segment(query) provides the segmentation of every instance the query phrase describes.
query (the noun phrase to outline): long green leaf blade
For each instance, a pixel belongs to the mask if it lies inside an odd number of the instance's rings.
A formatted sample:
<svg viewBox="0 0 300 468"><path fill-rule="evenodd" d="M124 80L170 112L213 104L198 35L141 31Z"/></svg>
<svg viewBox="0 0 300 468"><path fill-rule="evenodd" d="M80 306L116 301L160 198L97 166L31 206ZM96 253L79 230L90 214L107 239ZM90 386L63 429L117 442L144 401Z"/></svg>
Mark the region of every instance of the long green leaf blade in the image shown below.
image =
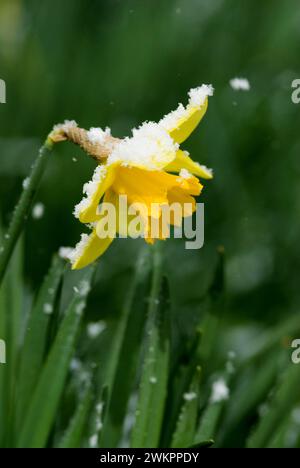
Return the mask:
<svg viewBox="0 0 300 468"><path fill-rule="evenodd" d="M169 326L169 294L167 282L164 278L162 283L161 262L161 256L159 250L154 250L154 265L147 326L147 338L144 362L141 379L138 403L136 415L136 419L132 434L131 446L135 448L153 448L158 447L161 433L167 390L169 367L169 356L170 348L169 337L170 333Z"/></svg>
<svg viewBox="0 0 300 468"><path fill-rule="evenodd" d="M277 428L287 415L294 405L299 400L300 374L299 367L295 364L291 363L282 377L281 381L278 386L268 411L261 419L257 427L249 438L247 445L250 448L261 448L265 447L273 436L274 428Z"/></svg>
<svg viewBox="0 0 300 468"><path fill-rule="evenodd" d="M70 423L70 424L57 447L60 448L81 448L81 443L83 436L88 417L89 412L91 408L93 394L92 389L91 382L88 382L81 397L81 400L75 413Z"/></svg>
<svg viewBox="0 0 300 468"><path fill-rule="evenodd" d="M36 448L45 447L50 432L55 419L56 413L64 387L65 380L68 372L78 333L83 310L85 307L86 299L89 292L91 280L94 269L90 267L87 271L67 311L56 338L42 371L20 434L17 447Z"/></svg>
<svg viewBox="0 0 300 468"><path fill-rule="evenodd" d="M43 362L46 349L47 335L50 320L55 308L57 293L61 281L65 266L64 262L60 257L55 256L49 271L41 287L35 304L32 309L27 323L25 339L22 351L22 356L18 386L18 415L20 420L22 420L38 378L39 373Z"/></svg>
<svg viewBox="0 0 300 468"><path fill-rule="evenodd" d="M2 244L0 247L0 284L1 284L8 264L12 254L16 246L19 237L21 233L30 210L32 202L38 187L38 185L43 174L48 158L48 153L52 150L53 144L50 140L47 140L40 150L37 158L34 164L30 175L27 180L19 201L13 213L11 221L8 230L3 239Z"/></svg>
<svg viewBox="0 0 300 468"><path fill-rule="evenodd" d="M194 373L194 375L190 386L188 392L183 395L184 401L179 418L177 424L176 430L173 437L172 444L172 448L186 448L193 444L194 441L198 409L199 404L200 386L201 368L197 367Z"/></svg>
<svg viewBox="0 0 300 468"><path fill-rule="evenodd" d="M151 266L151 256L148 248L142 250L137 262L135 269L134 277L131 283L127 299L120 317L110 350L108 358L108 363L104 382L108 387L109 397L109 407L105 421L100 444L104 447L108 446L112 447L116 446L121 434L128 401L134 382L138 357L141 345L141 338L145 316L146 303L145 298L147 294L148 283ZM120 387L122 387L122 391L120 395Z"/></svg>

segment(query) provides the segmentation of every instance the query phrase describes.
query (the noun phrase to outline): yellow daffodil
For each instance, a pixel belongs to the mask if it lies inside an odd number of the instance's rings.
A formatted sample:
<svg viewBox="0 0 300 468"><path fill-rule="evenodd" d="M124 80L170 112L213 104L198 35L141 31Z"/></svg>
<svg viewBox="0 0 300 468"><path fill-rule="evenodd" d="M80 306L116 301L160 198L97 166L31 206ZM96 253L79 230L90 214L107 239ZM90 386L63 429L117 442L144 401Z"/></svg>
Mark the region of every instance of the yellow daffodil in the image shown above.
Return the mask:
<svg viewBox="0 0 300 468"><path fill-rule="evenodd" d="M157 238L164 239L165 235L161 228L155 237L153 237L151 227L155 220L159 222L163 208L174 203L180 204L183 209L181 219L173 215L169 224L178 225L184 216L190 216L196 209L195 197L201 193L202 186L197 177L212 179L212 171L192 160L187 152L180 149L179 145L187 139L202 119L207 109L209 96L213 95L213 88L207 84L189 91L189 103L185 108L181 103L176 110L167 115L157 123L147 122L137 129L133 130L131 137L120 140L111 137L109 129L92 128L87 134L89 148L102 147L104 157L96 168L92 180L83 186L85 197L75 208L74 214L81 222L89 225L92 229L91 234L82 234L81 240L69 256L73 269L80 269L94 261L106 251L117 233L123 234L128 232L128 219L131 215L120 216L121 207L120 196L126 196L130 205L135 207L143 222L143 236L148 243L153 243ZM105 236L103 219L104 211L103 206L108 203L114 206L117 214L115 231ZM68 122L65 126L76 129L76 122Z"/></svg>

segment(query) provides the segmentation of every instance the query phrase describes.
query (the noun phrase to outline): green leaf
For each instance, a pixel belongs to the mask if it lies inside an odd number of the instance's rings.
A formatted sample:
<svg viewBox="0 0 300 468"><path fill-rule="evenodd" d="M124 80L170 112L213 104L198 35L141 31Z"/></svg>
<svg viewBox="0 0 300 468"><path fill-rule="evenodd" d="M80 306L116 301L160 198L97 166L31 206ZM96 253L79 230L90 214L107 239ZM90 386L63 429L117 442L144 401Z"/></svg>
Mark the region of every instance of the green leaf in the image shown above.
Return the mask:
<svg viewBox="0 0 300 468"><path fill-rule="evenodd" d="M273 435L274 431L286 417L295 404L299 399L300 377L300 373L299 368L296 364L290 363L285 373L281 376L281 380L276 389L275 394L270 404L270 407L268 411L261 419L256 428L250 437L247 443L247 447L252 448L265 448Z"/></svg>
<svg viewBox="0 0 300 468"><path fill-rule="evenodd" d="M239 368L239 377L241 382L236 385L231 401L229 403L229 407L228 414L225 420L225 431L230 432L251 414L251 412L256 412L256 408L264 401L272 385L274 384L276 376L280 368L279 367L278 357L271 353L270 356L266 356L263 363L259 366L257 365L249 368L245 377Z"/></svg>
<svg viewBox="0 0 300 468"><path fill-rule="evenodd" d="M162 436L161 444L165 447L169 446L171 440L174 433L181 408L183 395L188 390L195 372L196 367L200 361L200 357L202 334L202 330L197 329L194 338L191 342L185 343L185 347L177 360L174 360L173 367L169 381L168 390L168 397L166 407L166 412L164 422L164 428Z"/></svg>
<svg viewBox="0 0 300 468"><path fill-rule="evenodd" d="M114 334L113 341L108 357L108 364L106 370L104 381L109 390L109 408L107 412L107 417L104 422L104 428L101 440L101 446L105 447L109 444L110 448L116 446L120 438L129 398L135 379L136 370L142 340L141 339L142 332L145 321L146 307L146 303L145 299L149 285L149 277L151 266L151 256L148 248L143 248L136 265L134 277L131 282L129 290L125 304L118 322L117 328Z"/></svg>
<svg viewBox="0 0 300 468"><path fill-rule="evenodd" d="M190 446L194 441L197 417L198 411L200 386L201 368L197 366L190 386L188 392L183 395L184 401L179 418L177 424L176 430L173 437L172 444L172 448L185 448Z"/></svg>
<svg viewBox="0 0 300 468"><path fill-rule="evenodd" d="M220 246L217 251L218 254L216 266L213 277L212 282L208 291L208 303L207 312L203 319L201 326L203 334L201 349L201 362L207 362L207 368L212 360L213 363L213 354L216 349L215 345L220 328L219 326L222 313L224 309L225 291L225 261L224 248Z"/></svg>
<svg viewBox="0 0 300 468"><path fill-rule="evenodd" d="M35 386L37 382L40 370L44 360L47 343L47 337L49 324L56 307L57 294L64 270L65 264L61 258L55 256L49 271L41 287L35 304L32 308L28 319L24 344L22 350L21 358L20 375L18 383L18 415L19 423L22 420L31 398Z"/></svg>
<svg viewBox="0 0 300 468"><path fill-rule="evenodd" d="M20 342L23 325L23 296L24 288L22 276L23 260L23 253L22 242L19 241L4 281L1 288L0 321L0 339L5 340L6 356L6 364L0 364L0 418L3 432L0 435L4 445L9 446L13 444L15 426L16 396L17 388L16 375L18 367L19 351Z"/></svg>
<svg viewBox="0 0 300 468"><path fill-rule="evenodd" d="M208 440L207 440L194 444L188 448L194 449L199 448L210 448L213 444L214 446L214 440L212 439Z"/></svg>
<svg viewBox="0 0 300 468"><path fill-rule="evenodd" d="M48 139L40 150L37 158L32 168L32 171L25 184L19 201L14 210L10 224L7 232L3 238L0 248L0 285L1 285L8 263L15 248L20 235L24 226L30 210L32 202L38 187L38 185L43 174L48 159L48 155L52 148L53 144Z"/></svg>
<svg viewBox="0 0 300 468"><path fill-rule="evenodd" d="M68 372L80 325L83 311L89 291L94 268L87 269L83 278L76 291L69 307L66 313L42 371L30 404L20 435L18 442L18 447L35 448L45 447L49 435L54 421Z"/></svg>
<svg viewBox="0 0 300 468"><path fill-rule="evenodd" d="M203 411L203 413L201 416L196 434L194 440L195 443L208 440L215 440L215 436L217 431L219 422L222 414L223 409L227 402L227 398L226 397L218 399L213 398L213 390L211 397ZM230 373L225 372L216 380L213 385L218 381L224 383L227 387L230 379Z"/></svg>
<svg viewBox="0 0 300 468"><path fill-rule="evenodd" d="M146 341L144 361L142 372L135 423L132 434L131 446L134 448L153 448L158 447L161 433L167 390L169 367L170 340L169 319L169 291L166 279L162 281L161 264L162 261L160 252L155 245L154 256L154 264L147 325L146 330Z"/></svg>
<svg viewBox="0 0 300 468"><path fill-rule="evenodd" d="M103 386L101 391L100 398L97 399L93 410L90 424L88 442L88 447L93 448L99 448L102 444L101 442L104 430L104 426L103 422L105 421L106 417L107 410L108 404L108 399L109 395L107 386Z"/></svg>
<svg viewBox="0 0 300 468"><path fill-rule="evenodd" d="M58 448L82 448L81 446L85 428L87 423L89 413L91 408L92 400L92 395L93 395L91 383L92 382L88 381L82 394L80 400L81 400L73 417L67 429L58 445Z"/></svg>

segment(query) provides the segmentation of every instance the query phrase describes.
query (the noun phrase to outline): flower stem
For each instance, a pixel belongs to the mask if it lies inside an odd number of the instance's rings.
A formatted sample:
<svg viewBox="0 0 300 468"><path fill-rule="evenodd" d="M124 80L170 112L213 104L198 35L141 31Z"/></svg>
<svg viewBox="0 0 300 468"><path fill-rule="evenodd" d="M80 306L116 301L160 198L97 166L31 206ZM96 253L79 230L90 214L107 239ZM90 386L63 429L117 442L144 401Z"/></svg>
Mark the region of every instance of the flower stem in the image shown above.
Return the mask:
<svg viewBox="0 0 300 468"><path fill-rule="evenodd" d="M53 147L53 142L48 138L40 149L38 156L34 164L30 175L24 184L24 188L18 203L16 206L8 229L2 240L0 247L0 285L1 285L5 272L19 237L22 231L30 209L41 178L48 160L48 156Z"/></svg>

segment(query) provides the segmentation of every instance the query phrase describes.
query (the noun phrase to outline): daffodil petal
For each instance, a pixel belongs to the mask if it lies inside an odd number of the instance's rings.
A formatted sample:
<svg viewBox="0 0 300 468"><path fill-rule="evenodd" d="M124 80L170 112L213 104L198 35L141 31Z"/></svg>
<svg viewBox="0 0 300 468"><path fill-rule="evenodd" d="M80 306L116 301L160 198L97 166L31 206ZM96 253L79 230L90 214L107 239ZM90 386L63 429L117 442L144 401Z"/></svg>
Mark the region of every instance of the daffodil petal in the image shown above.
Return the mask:
<svg viewBox="0 0 300 468"><path fill-rule="evenodd" d="M98 237L96 230L95 228L90 235L84 234L82 235L81 240L77 245L74 250L74 252L71 256L72 265L72 269L75 270L83 268L92 263L105 252L110 245L113 239L108 237L102 239Z"/></svg>
<svg viewBox="0 0 300 468"><path fill-rule="evenodd" d="M169 237L170 231L169 226L164 224L163 223L163 219L161 218L157 219L152 217L149 217L148 226L148 228L145 234L146 234L144 238L147 244L153 244L158 240L165 240Z"/></svg>
<svg viewBox="0 0 300 468"><path fill-rule="evenodd" d="M187 107L186 111L186 115L178 120L173 128L168 132L173 140L180 144L186 140L198 125L204 116L206 112L208 105L208 101L207 97L204 103L200 108Z"/></svg>
<svg viewBox="0 0 300 468"><path fill-rule="evenodd" d="M179 203L182 207L182 216L184 217L188 217L192 215L196 209L196 202L194 198L179 188L176 187L169 191L168 196L170 206L174 203Z"/></svg>
<svg viewBox="0 0 300 468"><path fill-rule="evenodd" d="M205 179L212 179L213 175L212 170L207 168L206 166L201 165L197 162L193 161L187 153L179 149L176 154L175 160L165 167L165 171L172 172L179 172L183 169L185 169L191 173Z"/></svg>
<svg viewBox="0 0 300 468"><path fill-rule="evenodd" d="M95 171L92 179L89 183L84 185L84 192L87 196L75 207L74 215L83 223L92 223L98 220L100 216L97 211L98 206L103 195L110 187L113 183L115 178L117 164L110 165L102 165L97 167Z"/></svg>
<svg viewBox="0 0 300 468"><path fill-rule="evenodd" d="M186 140L198 125L205 114L208 106L208 96L212 96L214 91L212 85L203 85L189 91L189 102L186 108L180 103L176 110L166 115L159 123L169 134L173 140L179 144Z"/></svg>

